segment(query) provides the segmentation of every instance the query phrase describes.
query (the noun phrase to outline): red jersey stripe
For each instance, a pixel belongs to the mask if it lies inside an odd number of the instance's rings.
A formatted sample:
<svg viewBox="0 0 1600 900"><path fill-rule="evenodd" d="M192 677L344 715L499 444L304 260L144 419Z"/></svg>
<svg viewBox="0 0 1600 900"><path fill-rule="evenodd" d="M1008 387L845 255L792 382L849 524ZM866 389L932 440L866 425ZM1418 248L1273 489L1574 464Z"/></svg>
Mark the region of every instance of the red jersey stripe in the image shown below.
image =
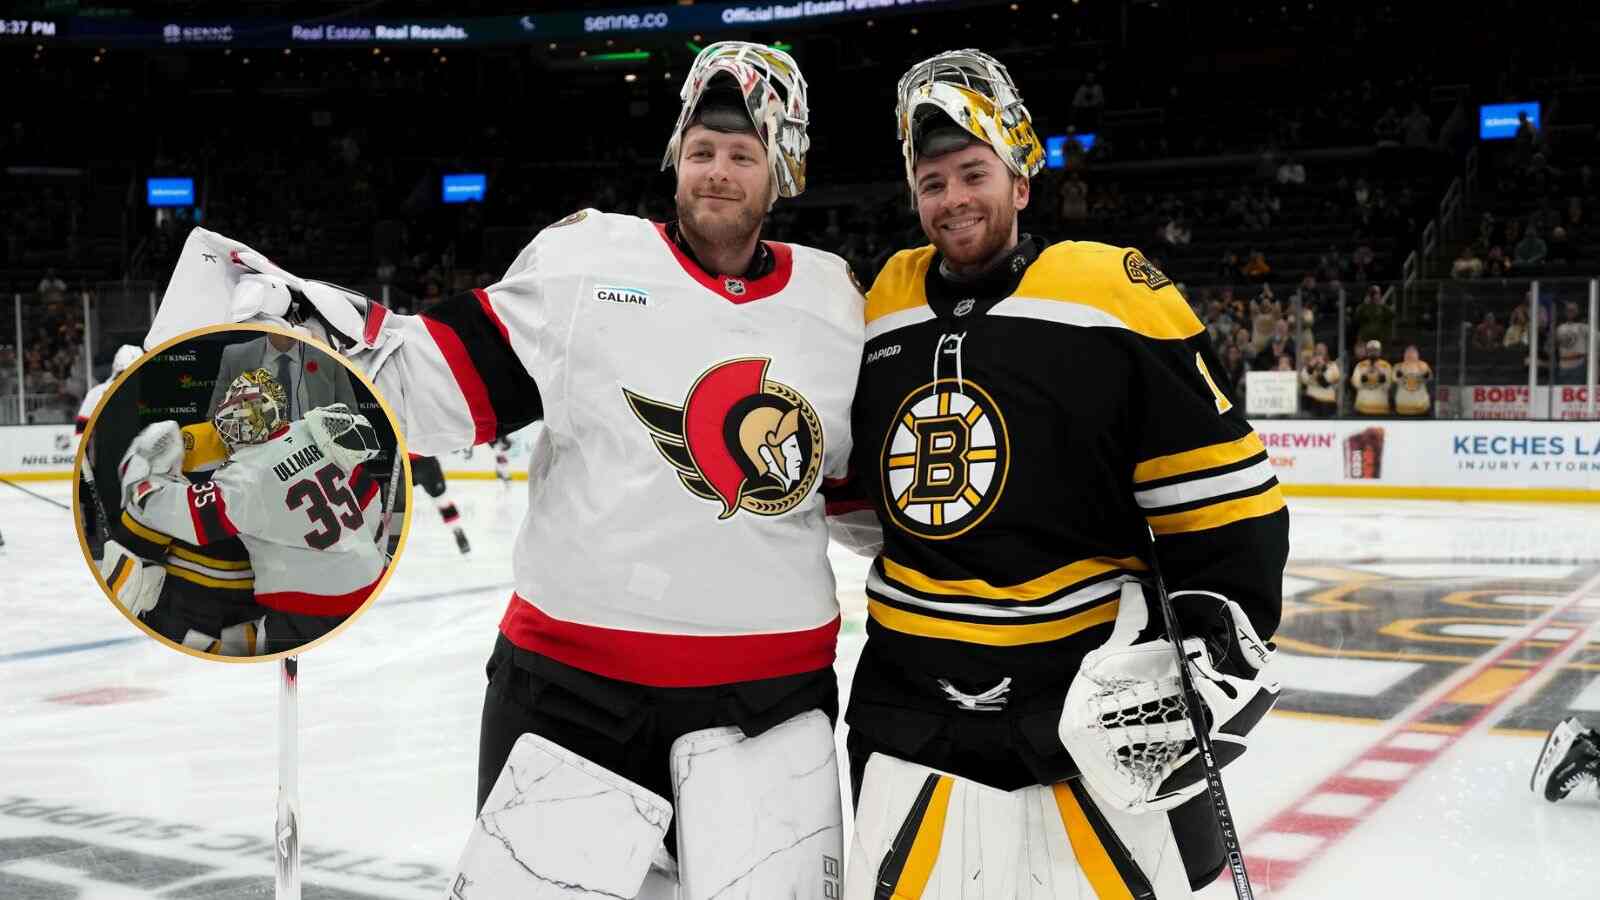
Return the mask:
<svg viewBox="0 0 1600 900"><path fill-rule="evenodd" d="M271 609L292 614L318 616L344 616L354 613L376 589L382 579L381 574L378 579L367 585L347 593L338 595L323 595L297 591L257 592L254 597L258 603Z"/></svg>
<svg viewBox="0 0 1600 900"><path fill-rule="evenodd" d="M495 439L497 427L497 417L489 399L487 387L458 335L450 327L427 316L422 316L422 321L444 357L464 396L474 425L475 443L484 443Z"/></svg>
<svg viewBox="0 0 1600 900"><path fill-rule="evenodd" d="M773 678L819 670L832 666L840 621L837 617L816 628L794 632L714 636L649 633L581 624L555 619L514 593L499 628L506 638L520 648L608 678L657 687L701 687Z"/></svg>

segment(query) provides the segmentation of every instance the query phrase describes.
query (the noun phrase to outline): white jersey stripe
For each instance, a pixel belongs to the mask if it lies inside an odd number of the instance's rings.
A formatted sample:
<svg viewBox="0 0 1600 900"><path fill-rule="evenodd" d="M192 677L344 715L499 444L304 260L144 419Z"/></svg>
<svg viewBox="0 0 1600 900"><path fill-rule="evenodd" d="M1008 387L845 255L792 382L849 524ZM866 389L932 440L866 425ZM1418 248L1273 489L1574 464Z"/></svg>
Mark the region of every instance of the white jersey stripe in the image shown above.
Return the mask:
<svg viewBox="0 0 1600 900"><path fill-rule="evenodd" d="M1264 459L1246 468L1223 474L1135 492L1136 502L1144 509L1164 508L1238 492L1263 485L1275 475L1269 460Z"/></svg>

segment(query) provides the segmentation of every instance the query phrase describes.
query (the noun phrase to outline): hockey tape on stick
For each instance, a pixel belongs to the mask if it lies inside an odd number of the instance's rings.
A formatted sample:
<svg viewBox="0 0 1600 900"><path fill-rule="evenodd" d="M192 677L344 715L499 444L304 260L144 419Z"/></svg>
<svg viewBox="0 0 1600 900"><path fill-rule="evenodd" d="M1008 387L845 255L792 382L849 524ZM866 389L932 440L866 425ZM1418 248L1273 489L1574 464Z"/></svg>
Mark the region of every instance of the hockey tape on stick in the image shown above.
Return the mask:
<svg viewBox="0 0 1600 900"><path fill-rule="evenodd" d="M1177 656L1180 685L1194 733L1198 752L1205 773L1207 790L1219 829L1227 863L1238 900L1255 900L1243 856L1238 833L1225 792L1218 763L1215 758L1201 699L1195 686L1182 645L1184 639L1161 572L1154 533L1146 526L1150 542L1150 561L1162 615L1169 639Z"/></svg>

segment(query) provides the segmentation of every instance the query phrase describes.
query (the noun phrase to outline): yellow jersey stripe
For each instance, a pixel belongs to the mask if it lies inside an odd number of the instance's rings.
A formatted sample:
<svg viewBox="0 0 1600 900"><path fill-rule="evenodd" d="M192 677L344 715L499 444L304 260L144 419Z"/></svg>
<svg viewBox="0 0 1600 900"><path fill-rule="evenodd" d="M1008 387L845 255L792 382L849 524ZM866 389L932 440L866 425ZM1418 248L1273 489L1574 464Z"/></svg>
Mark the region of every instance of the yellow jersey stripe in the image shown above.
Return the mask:
<svg viewBox="0 0 1600 900"><path fill-rule="evenodd" d="M1072 848L1074 858L1100 900L1132 900L1132 895L1107 850L1087 818L1077 798L1066 783L1057 783L1052 788L1061 820Z"/></svg>
<svg viewBox="0 0 1600 900"><path fill-rule="evenodd" d="M169 548L169 552L174 556L215 569L229 571L241 571L251 569L251 564L248 560L238 561L225 560L209 556L181 547L174 546Z"/></svg>
<svg viewBox="0 0 1600 900"><path fill-rule="evenodd" d="M1016 646L1049 642L1068 637L1092 627L1114 621L1120 601L1117 594L1107 596L1105 603L1067 618L1031 624L995 624L954 621L901 610L869 597L868 610L870 617L886 628L910 635L993 646Z"/></svg>
<svg viewBox="0 0 1600 900"><path fill-rule="evenodd" d="M885 264L868 292L865 310L865 323L870 324L876 320L904 310L926 305L925 279L936 250L930 245L897 253Z"/></svg>
<svg viewBox="0 0 1600 900"><path fill-rule="evenodd" d="M169 574L198 585L207 587L234 590L253 590L253 579L238 579L226 580L209 577L175 565L168 564L163 567Z"/></svg>
<svg viewBox="0 0 1600 900"><path fill-rule="evenodd" d="M1073 585L1098 576L1123 570L1144 571L1147 566L1137 557L1117 558L1097 557L1074 562L1026 582L1008 586L995 586L981 579L939 580L883 557L883 569L886 577L902 586L925 594L993 600L1030 601L1042 599Z"/></svg>
<svg viewBox="0 0 1600 900"><path fill-rule="evenodd" d="M951 776L941 775L938 779L915 834L911 849L891 895L892 900L921 900L940 852L953 782Z"/></svg>
<svg viewBox="0 0 1600 900"><path fill-rule="evenodd" d="M1160 535L1203 531L1217 528L1246 519L1270 515L1285 507L1285 501L1278 485L1260 493L1206 506L1183 512L1147 517L1147 521L1154 533Z"/></svg>
<svg viewBox="0 0 1600 900"><path fill-rule="evenodd" d="M1252 432L1236 440L1154 458L1137 464L1134 471L1133 480L1137 483L1147 482L1201 472L1239 462L1266 451L1257 433Z"/></svg>
<svg viewBox="0 0 1600 900"><path fill-rule="evenodd" d="M165 546L171 543L174 539L173 537L153 530L136 521L128 512L124 511L121 521L124 527L137 536L153 543Z"/></svg>

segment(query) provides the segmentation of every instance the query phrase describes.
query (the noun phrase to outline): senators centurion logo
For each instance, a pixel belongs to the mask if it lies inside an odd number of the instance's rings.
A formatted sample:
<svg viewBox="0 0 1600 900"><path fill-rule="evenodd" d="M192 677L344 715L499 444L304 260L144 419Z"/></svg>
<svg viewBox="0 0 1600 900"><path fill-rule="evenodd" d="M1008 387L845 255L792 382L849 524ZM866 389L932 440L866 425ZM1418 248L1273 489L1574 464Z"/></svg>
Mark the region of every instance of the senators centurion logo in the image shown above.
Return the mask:
<svg viewBox="0 0 1600 900"><path fill-rule="evenodd" d="M769 358L742 358L719 363L698 376L681 407L642 396L623 388L625 398L663 456L677 471L681 483L696 496L722 505L721 519L729 518L741 509L760 515L779 515L793 508L810 493L823 464L824 440L820 420L809 402L793 388L767 378Z"/></svg>
<svg viewBox="0 0 1600 900"><path fill-rule="evenodd" d="M1009 464L1009 440L1003 416L990 394L969 380L941 379L912 390L896 412L883 449L881 476L887 510L901 528L922 537L936 540L956 537L978 524L995 506L1003 489Z"/></svg>

